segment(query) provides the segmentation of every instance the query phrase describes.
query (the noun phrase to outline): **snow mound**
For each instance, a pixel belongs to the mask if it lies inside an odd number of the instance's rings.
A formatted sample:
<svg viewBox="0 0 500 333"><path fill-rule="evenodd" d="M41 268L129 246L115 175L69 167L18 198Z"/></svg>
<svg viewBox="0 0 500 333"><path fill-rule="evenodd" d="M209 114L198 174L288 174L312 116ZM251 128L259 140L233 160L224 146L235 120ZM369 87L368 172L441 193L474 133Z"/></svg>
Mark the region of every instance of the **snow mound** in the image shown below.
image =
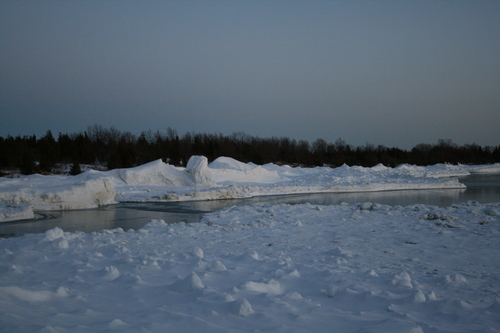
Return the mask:
<svg viewBox="0 0 500 333"><path fill-rule="evenodd" d="M169 288L170 290L181 293L185 293L205 288L205 287L202 282L198 275L193 272L187 276L183 279L177 281L170 285Z"/></svg>
<svg viewBox="0 0 500 333"><path fill-rule="evenodd" d="M195 256L201 259L204 257L204 253L202 249L200 247L196 246L197 247L194 247L192 252L194 256Z"/></svg>
<svg viewBox="0 0 500 333"><path fill-rule="evenodd" d="M188 175L196 186L204 186L208 187L211 186L216 186L212 179L210 171L208 167L208 159L203 156L192 156L189 160L184 173Z"/></svg>
<svg viewBox="0 0 500 333"><path fill-rule="evenodd" d="M138 185L171 186L193 186L194 184L193 180L185 173L171 165L163 163L161 159L134 168L113 170L109 172L117 171L118 177L126 184L140 186Z"/></svg>
<svg viewBox="0 0 500 333"><path fill-rule="evenodd" d="M221 261L214 259L211 264L210 266L210 270L214 272L219 272L226 271L227 269L226 267Z"/></svg>
<svg viewBox="0 0 500 333"><path fill-rule="evenodd" d="M246 164L233 160L235 163L218 163L217 160L208 165L210 166L212 178L217 184L222 185L237 184L246 185L250 185L274 183L279 183L288 180L288 178L281 176L279 172L280 168L274 165L274 167L268 165L266 166L262 166Z"/></svg>
<svg viewBox="0 0 500 333"><path fill-rule="evenodd" d="M412 281L410 275L406 272L402 272L401 274L395 275L392 281L391 282L392 285L397 286L399 285L400 286L406 287L412 289L413 287Z"/></svg>
<svg viewBox="0 0 500 333"><path fill-rule="evenodd" d="M108 281L112 281L116 279L120 276L120 273L118 269L114 266L106 266L104 270L104 275L102 278L103 280Z"/></svg>
<svg viewBox="0 0 500 333"><path fill-rule="evenodd" d="M47 240L51 241L64 237L64 232L61 228L57 227L54 228L49 230L48 230L45 232L45 236Z"/></svg>
<svg viewBox="0 0 500 333"><path fill-rule="evenodd" d="M252 308L251 304L245 299L239 299L241 300L237 300L230 303L232 312L234 315L242 317L247 317L253 314L254 314L254 310Z"/></svg>
<svg viewBox="0 0 500 333"><path fill-rule="evenodd" d="M226 169L240 171L245 171L253 169L257 165L253 164L246 164L229 157L219 157L209 164L210 169Z"/></svg>
<svg viewBox="0 0 500 333"><path fill-rule="evenodd" d="M378 172L382 172L390 169L390 168L385 166L381 163L378 164L370 168L373 169L371 170Z"/></svg>

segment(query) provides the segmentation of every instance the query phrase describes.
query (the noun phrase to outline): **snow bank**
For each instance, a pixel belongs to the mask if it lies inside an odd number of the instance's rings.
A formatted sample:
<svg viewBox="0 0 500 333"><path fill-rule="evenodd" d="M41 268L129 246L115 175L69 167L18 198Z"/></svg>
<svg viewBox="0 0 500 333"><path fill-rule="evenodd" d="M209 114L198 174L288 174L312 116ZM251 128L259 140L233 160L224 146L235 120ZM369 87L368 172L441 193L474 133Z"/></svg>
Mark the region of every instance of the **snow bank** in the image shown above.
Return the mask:
<svg viewBox="0 0 500 333"><path fill-rule="evenodd" d="M33 214L29 208L14 208L6 205L30 204L32 210L78 209L94 207L116 202L125 202L203 200L237 198L267 195L332 192L352 192L421 189L441 189L466 188L452 177L468 175L472 172L495 172L500 169L500 165L486 166L457 166L445 164L423 167L405 164L392 169L380 164L370 168L343 165L337 168L320 167L312 168L295 168L270 164L260 166L250 163L246 164L227 157L220 157L211 163L204 156L192 156L184 169L167 164L159 160L129 169L119 169L103 172L89 170L77 176L45 176L35 175L19 178L0 178L0 221L28 218Z"/></svg>
<svg viewBox="0 0 500 333"><path fill-rule="evenodd" d="M470 175L469 169L462 166L458 165L443 164L439 164L431 166L426 166L426 167L404 164L395 168L395 172L405 175L416 177L440 178L465 176Z"/></svg>
<svg viewBox="0 0 500 333"><path fill-rule="evenodd" d="M99 332L113 330L128 332L257 332L497 332L500 325L500 286L499 237L500 213L500 203L483 205L473 201L444 208L422 205L392 207L370 203L337 206L293 205L235 206L205 215L201 223L169 225L160 220L153 221L138 231L110 230L88 234L80 232L71 233L55 228L44 233L0 240L0 321L5 332Z"/></svg>
<svg viewBox="0 0 500 333"><path fill-rule="evenodd" d="M33 210L61 210L91 208L114 203L115 191L111 179L105 177L93 179L84 179L85 175L80 177L31 175L23 178L15 179L8 179L0 182L0 198L5 208L5 204L11 205L29 204Z"/></svg>
<svg viewBox="0 0 500 333"><path fill-rule="evenodd" d="M210 168L215 169L225 169L239 171L245 171L253 169L256 165L252 163L246 164L242 162L236 160L232 158L226 157L220 157L216 159L211 163L210 164Z"/></svg>
<svg viewBox="0 0 500 333"><path fill-rule="evenodd" d="M11 204L0 202L0 222L6 222L20 220L32 219L35 217L32 208L32 204Z"/></svg>
<svg viewBox="0 0 500 333"><path fill-rule="evenodd" d="M500 163L495 163L497 164L488 165L484 165L470 166L469 169L471 173L500 173Z"/></svg>
<svg viewBox="0 0 500 333"><path fill-rule="evenodd" d="M227 157L221 157L207 165L205 157L193 156L190 160L186 169L178 170L180 174L188 176L191 182L177 182L175 186L156 186L154 182L135 182L132 187L116 183L119 201L165 201L188 200L202 200L236 198L264 195L278 195L296 193L341 192L376 191L410 189L465 188L458 180L449 178L460 175L469 175L468 170L449 165L439 165L431 167L421 167L406 165L396 168L389 168L382 165L378 165L372 168L342 166L334 169L325 167L311 168L294 168L269 164L261 166L250 163L246 164ZM160 167L162 162L157 162Z"/></svg>
<svg viewBox="0 0 500 333"><path fill-rule="evenodd" d="M118 178L128 185L138 185L171 186L192 186L196 183L190 177L177 168L171 165L163 163L162 159L129 169L120 169L109 171L108 174L112 176L115 172Z"/></svg>

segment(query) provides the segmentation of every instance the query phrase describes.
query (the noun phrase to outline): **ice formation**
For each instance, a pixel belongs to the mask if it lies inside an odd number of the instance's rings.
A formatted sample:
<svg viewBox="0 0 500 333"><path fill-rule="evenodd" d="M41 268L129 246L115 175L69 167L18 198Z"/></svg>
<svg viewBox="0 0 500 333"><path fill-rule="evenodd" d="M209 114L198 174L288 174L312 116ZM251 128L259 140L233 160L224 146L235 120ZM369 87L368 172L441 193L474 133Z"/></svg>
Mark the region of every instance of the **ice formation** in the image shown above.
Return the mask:
<svg viewBox="0 0 500 333"><path fill-rule="evenodd" d="M380 164L370 168L343 165L337 168L322 167L310 168L279 166L274 164L258 165L251 163L243 163L227 157L220 157L209 164L205 156L192 156L185 168L176 167L158 160L134 168L113 170L104 172L89 170L77 176L48 176L34 175L15 178L0 178L0 222L33 218L33 211L42 210L57 210L90 208L119 202L201 200L237 198L265 195L274 195L298 193L381 191L388 190L411 189L465 188L454 177L467 175L471 173L499 172L500 165L480 166L470 166L441 164L427 167L423 167L405 164L392 169Z"/></svg>

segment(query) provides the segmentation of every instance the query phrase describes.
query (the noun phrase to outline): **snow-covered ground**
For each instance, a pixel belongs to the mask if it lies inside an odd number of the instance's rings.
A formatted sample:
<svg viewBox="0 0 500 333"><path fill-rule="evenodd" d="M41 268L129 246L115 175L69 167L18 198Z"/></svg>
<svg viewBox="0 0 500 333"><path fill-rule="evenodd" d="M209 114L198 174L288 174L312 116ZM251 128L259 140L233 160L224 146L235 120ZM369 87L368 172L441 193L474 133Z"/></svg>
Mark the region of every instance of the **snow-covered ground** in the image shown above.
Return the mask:
<svg viewBox="0 0 500 333"><path fill-rule="evenodd" d="M426 167L404 165L394 168L378 165L371 168L342 166L337 168L322 167L310 168L294 168L269 164L260 166L250 163L246 164L227 157L221 157L209 164L204 156L193 156L189 161L186 168L175 167L158 160L135 168L106 171L89 170L77 176L50 176L34 175L15 178L0 178L0 222L33 218L33 211L42 210L57 210L91 208L116 202L151 201L207 200L298 193L375 191L410 189L461 188L466 187L450 177L468 175L472 172L500 172L500 165L480 166L458 166L443 164Z"/></svg>
<svg viewBox="0 0 500 333"><path fill-rule="evenodd" d="M200 223L168 225L161 221L154 221L138 231L112 230L88 234L82 232L68 233L56 227L44 233L0 240L0 332L91 332L115 330L122 332L458 332L500 332L500 204L480 204L471 202L444 208L421 205L388 207L370 203L332 206L292 205L230 207L218 212L207 214Z"/></svg>
<svg viewBox="0 0 500 333"><path fill-rule="evenodd" d="M55 228L43 233L0 239L0 332L261 332L500 332L500 203L465 202L442 208L427 205L391 206L369 203L317 206L308 204L296 205L233 206L204 216L199 223L168 224L156 219L138 231L117 229L91 233L68 232ZM222 157L208 165L204 157L194 157L183 170L157 161L135 168L104 172L90 171L77 176L34 176L0 179L0 219L11 220L30 216L34 210L67 209L97 206L119 201L196 200L273 194L344 191L368 191L415 188L454 188L463 186L449 177L477 172L498 172L499 166L462 166L440 165L425 167L405 165L395 168L384 167L292 168L284 166L245 164Z"/></svg>

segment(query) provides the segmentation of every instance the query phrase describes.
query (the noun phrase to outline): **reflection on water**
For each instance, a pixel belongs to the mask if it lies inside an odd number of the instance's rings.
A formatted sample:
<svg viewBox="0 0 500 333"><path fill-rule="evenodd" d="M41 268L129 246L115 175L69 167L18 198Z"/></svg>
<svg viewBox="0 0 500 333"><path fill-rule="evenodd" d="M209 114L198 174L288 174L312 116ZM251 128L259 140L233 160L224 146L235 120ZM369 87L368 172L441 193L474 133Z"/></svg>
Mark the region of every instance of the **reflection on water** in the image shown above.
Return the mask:
<svg viewBox="0 0 500 333"><path fill-rule="evenodd" d="M170 204L154 203L145 203L141 204L120 204L107 206L94 209L63 211L37 212L35 220L20 221L4 223L0 224L0 237L6 237L19 236L28 233L42 233L57 226L61 228L65 231L76 231L91 232L106 229L114 229L120 227L125 230L132 229L139 229L153 219L162 219L170 223L183 222L197 222L203 212L190 209L183 210ZM172 207L172 211L169 211L168 205Z"/></svg>
<svg viewBox="0 0 500 333"><path fill-rule="evenodd" d="M413 204L422 204L440 206L444 207L456 203L472 200L482 203L500 202L500 174L492 175L473 175L461 178L461 182L467 185L467 189L386 191L380 192L330 193L277 196L267 196L243 199L161 203L125 203L87 210L39 212L35 220L0 223L0 237L19 236L28 233L41 233L57 226L66 231L80 231L89 232L120 227L126 230L140 228L152 219L162 219L168 223L187 222L198 222L203 213L210 212L234 205L295 204L309 203L319 205L334 205L344 202L351 204L362 202L372 202L394 206L398 205L405 206Z"/></svg>

